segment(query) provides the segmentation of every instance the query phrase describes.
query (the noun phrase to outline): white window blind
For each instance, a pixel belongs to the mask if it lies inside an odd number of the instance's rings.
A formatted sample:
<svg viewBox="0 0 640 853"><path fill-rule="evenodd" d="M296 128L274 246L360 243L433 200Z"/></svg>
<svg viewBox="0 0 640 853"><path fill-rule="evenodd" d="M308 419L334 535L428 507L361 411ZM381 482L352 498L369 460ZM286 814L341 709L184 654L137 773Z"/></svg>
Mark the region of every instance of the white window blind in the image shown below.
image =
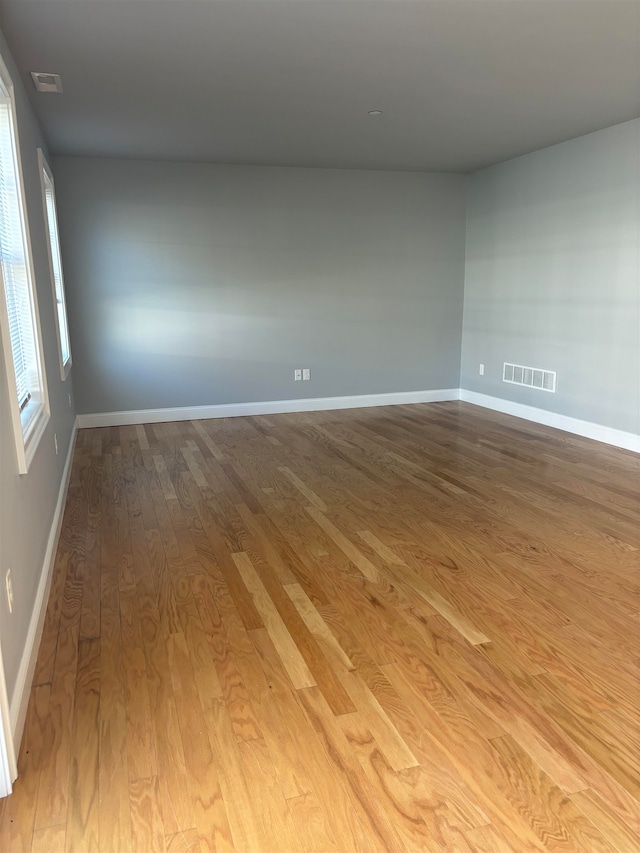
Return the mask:
<svg viewBox="0 0 640 853"><path fill-rule="evenodd" d="M49 417L37 314L37 303L33 285L29 240L23 194L12 85L4 64L0 61L0 295L3 345L9 384L13 398L11 408L18 460L19 471L25 474Z"/></svg>
<svg viewBox="0 0 640 853"><path fill-rule="evenodd" d="M41 168L44 208L49 240L50 262L59 338L60 360L63 380L71 364L71 353L61 256L54 186L53 177L41 151L39 149L39 159Z"/></svg>
<svg viewBox="0 0 640 853"><path fill-rule="evenodd" d="M0 255L9 323L10 338L19 408L23 413L32 396L38 381L30 292L22 234L22 229L16 171L14 167L14 158L10 104L0 102Z"/></svg>

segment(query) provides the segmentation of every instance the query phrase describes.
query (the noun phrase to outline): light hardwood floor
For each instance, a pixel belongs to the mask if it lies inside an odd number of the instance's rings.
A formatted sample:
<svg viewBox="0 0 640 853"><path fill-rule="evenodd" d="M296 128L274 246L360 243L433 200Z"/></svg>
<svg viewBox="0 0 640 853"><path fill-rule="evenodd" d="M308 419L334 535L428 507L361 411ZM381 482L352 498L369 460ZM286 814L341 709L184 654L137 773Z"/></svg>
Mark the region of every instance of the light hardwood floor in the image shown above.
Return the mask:
<svg viewBox="0 0 640 853"><path fill-rule="evenodd" d="M14 794L0 805L0 851L107 851L148 853L290 851L477 851L614 851L640 851L639 769L640 629L639 456L460 403L398 407L86 430L80 431Z"/></svg>

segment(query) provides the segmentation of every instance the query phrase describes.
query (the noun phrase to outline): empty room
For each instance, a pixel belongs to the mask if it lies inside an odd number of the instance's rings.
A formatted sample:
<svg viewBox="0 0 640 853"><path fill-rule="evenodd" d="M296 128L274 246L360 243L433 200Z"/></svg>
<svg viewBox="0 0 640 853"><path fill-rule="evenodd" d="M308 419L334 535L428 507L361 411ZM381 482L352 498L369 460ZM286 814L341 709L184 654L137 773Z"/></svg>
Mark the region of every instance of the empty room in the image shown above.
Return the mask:
<svg viewBox="0 0 640 853"><path fill-rule="evenodd" d="M640 841L640 0L0 0L0 853L403 853L638 853Z"/></svg>

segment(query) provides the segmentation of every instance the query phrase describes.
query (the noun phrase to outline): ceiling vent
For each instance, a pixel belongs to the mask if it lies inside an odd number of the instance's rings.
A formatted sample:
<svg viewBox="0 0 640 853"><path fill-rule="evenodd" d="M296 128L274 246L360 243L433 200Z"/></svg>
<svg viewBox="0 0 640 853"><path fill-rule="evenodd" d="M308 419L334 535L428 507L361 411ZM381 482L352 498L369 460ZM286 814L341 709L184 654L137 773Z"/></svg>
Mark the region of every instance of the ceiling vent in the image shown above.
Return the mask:
<svg viewBox="0 0 640 853"><path fill-rule="evenodd" d="M36 90L45 93L62 93L63 90L60 75L40 72L31 72L31 74Z"/></svg>
<svg viewBox="0 0 640 853"><path fill-rule="evenodd" d="M508 363L504 363L503 370L503 381L511 384L515 384L550 392L555 394L556 390L556 372L538 368L534 368Z"/></svg>

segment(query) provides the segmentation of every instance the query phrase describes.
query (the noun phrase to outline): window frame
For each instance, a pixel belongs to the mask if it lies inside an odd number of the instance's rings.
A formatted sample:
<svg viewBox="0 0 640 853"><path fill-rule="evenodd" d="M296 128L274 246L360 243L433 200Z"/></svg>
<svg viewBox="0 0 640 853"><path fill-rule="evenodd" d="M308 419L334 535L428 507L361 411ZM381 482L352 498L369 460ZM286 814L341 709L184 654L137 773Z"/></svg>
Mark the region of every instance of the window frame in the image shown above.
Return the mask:
<svg viewBox="0 0 640 853"><path fill-rule="evenodd" d="M9 394L9 402L17 459L18 473L27 474L29 468L50 419L50 408L35 275L28 217L18 126L14 84L4 61L0 55L0 80L4 91L0 91L0 99L7 104L9 116L13 166L15 173L22 246L24 254L25 272L29 296L35 367L38 378L38 399L33 398L21 411L17 393L17 380L13 358L4 275L0 264L0 326Z"/></svg>
<svg viewBox="0 0 640 853"><path fill-rule="evenodd" d="M62 263L54 177L48 162L42 149L37 148L43 208L49 267L53 301L61 380L65 381L70 371L72 364L72 356L63 268ZM56 233L51 235L47 205L45 175L50 184L52 194ZM60 267L61 291L62 299L59 304L56 289L53 250L54 239L57 245L57 250ZM62 335L62 324L64 324L68 346L68 356L65 362L63 358ZM63 317L60 316L60 303Z"/></svg>

